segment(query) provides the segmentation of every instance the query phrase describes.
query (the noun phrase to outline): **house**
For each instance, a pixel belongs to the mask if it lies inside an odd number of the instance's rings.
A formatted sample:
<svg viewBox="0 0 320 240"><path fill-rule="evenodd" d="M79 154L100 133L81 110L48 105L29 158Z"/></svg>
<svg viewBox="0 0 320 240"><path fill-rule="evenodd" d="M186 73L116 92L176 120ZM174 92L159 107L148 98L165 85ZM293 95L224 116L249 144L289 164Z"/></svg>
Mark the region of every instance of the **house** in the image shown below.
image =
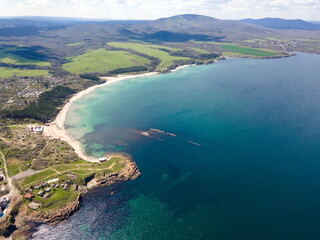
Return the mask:
<svg viewBox="0 0 320 240"><path fill-rule="evenodd" d="M49 187L45 188L45 190L46 192L50 192L52 190L50 189L52 188Z"/></svg>
<svg viewBox="0 0 320 240"><path fill-rule="evenodd" d="M30 126L29 128L30 132L41 133L44 131L44 127L42 126Z"/></svg>
<svg viewBox="0 0 320 240"><path fill-rule="evenodd" d="M32 202L28 204L29 208L34 209L32 210L37 210L40 206L41 205L33 202Z"/></svg>
<svg viewBox="0 0 320 240"><path fill-rule="evenodd" d="M34 193L26 193L24 196L25 199L30 200L34 197L35 197Z"/></svg>
<svg viewBox="0 0 320 240"><path fill-rule="evenodd" d="M36 194L39 196L43 196L44 192L42 191L40 191Z"/></svg>

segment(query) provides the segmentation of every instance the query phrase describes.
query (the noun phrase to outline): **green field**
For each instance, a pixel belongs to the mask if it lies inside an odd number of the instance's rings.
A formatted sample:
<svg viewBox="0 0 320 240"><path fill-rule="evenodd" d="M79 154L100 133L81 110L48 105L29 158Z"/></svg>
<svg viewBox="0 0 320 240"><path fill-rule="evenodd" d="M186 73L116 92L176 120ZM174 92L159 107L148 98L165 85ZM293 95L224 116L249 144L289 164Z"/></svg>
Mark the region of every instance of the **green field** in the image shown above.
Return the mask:
<svg viewBox="0 0 320 240"><path fill-rule="evenodd" d="M18 65L30 65L47 66L51 66L50 62L37 60L32 59L21 56L24 50L25 52L27 47L23 46L0 46L0 61L4 63L6 63Z"/></svg>
<svg viewBox="0 0 320 240"><path fill-rule="evenodd" d="M206 54L211 53L206 50L198 48L192 47L187 47L187 49L191 49L196 51L202 54Z"/></svg>
<svg viewBox="0 0 320 240"><path fill-rule="evenodd" d="M14 75L19 76L26 76L30 77L35 76L45 76L49 74L48 70L23 70L15 68L5 67L0 67L0 78L11 77Z"/></svg>
<svg viewBox="0 0 320 240"><path fill-rule="evenodd" d="M107 44L109 45L118 48L131 49L138 52L146 54L153 57L159 58L161 61L159 67L167 67L173 63L173 60L177 60L186 59L184 60L190 59L185 57L180 57L170 56L169 53L161 50L159 49L166 49L172 51L177 51L182 49L173 48L159 45L151 45L135 43L127 42L111 42Z"/></svg>
<svg viewBox="0 0 320 240"><path fill-rule="evenodd" d="M104 49L100 49L96 50L92 50L82 55L66 58L70 62L63 65L63 69L70 72L75 74L79 74L89 72L97 72L110 71L119 68L123 68L137 66L142 66L146 64L150 63L150 60L140 56L124 51L108 51Z"/></svg>
<svg viewBox="0 0 320 240"><path fill-rule="evenodd" d="M43 171L31 176L25 178L23 183L27 185L36 181L40 181L44 178L47 178L45 177L50 176L56 173L54 170L49 169L44 171Z"/></svg>
<svg viewBox="0 0 320 240"><path fill-rule="evenodd" d="M220 46L221 48L226 50L229 51L238 53L244 55L248 55L260 57L276 56L280 54L280 53L270 51L266 50L256 49L254 48L237 45L229 44L225 44Z"/></svg>

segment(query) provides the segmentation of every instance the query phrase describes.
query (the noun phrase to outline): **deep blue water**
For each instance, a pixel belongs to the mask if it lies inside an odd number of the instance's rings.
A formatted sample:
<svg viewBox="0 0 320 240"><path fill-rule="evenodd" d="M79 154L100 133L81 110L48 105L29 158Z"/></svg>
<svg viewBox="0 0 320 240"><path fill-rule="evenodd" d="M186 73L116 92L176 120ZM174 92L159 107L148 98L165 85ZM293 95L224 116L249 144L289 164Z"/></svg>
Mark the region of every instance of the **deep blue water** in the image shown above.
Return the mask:
<svg viewBox="0 0 320 240"><path fill-rule="evenodd" d="M69 133L83 142L87 153L98 156L109 151L119 151L130 153L139 166L142 175L138 180L95 190L84 198L81 210L72 217L68 223L54 227L42 226L34 239L173 239L264 240L274 239L307 240L320 240L320 55L300 54L290 58L257 60L251 59L229 59L213 65L192 66L173 73L128 80L106 87L100 88L78 100L69 110L66 125ZM141 135L138 131L148 131L151 127L178 135L177 137L155 133L152 138ZM199 143L200 147L188 141ZM115 189L115 195L109 195Z"/></svg>

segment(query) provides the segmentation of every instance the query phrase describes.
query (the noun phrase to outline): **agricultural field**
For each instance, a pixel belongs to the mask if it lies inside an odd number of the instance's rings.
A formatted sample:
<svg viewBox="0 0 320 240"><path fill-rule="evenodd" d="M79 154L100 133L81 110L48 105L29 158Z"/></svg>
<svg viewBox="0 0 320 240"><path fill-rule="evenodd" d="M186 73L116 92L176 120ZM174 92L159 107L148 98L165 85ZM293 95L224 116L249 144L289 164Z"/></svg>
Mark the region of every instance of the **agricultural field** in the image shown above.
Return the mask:
<svg viewBox="0 0 320 240"><path fill-rule="evenodd" d="M92 72L99 72L110 71L119 68L124 68L136 66L143 66L146 64L150 63L150 60L140 56L124 51L108 51L104 49L99 49L97 50L92 50L82 55L66 58L70 62L63 65L63 69L72 73L77 74Z"/></svg>
<svg viewBox="0 0 320 240"><path fill-rule="evenodd" d="M0 67L0 78L12 77L13 75L20 76L30 77L39 76L45 76L49 75L49 71L47 70L39 70L35 69L35 70L26 69L22 69L7 67Z"/></svg>
<svg viewBox="0 0 320 240"><path fill-rule="evenodd" d="M46 61L38 60L43 58L44 57L34 52L27 47L25 46L1 46L0 44L0 61L4 63L6 63L18 65L30 65L45 66L49 67L51 66L50 62Z"/></svg>
<svg viewBox="0 0 320 240"><path fill-rule="evenodd" d="M229 44L224 44L220 46L223 49L228 51L225 52L233 52L237 53L241 55L247 55L259 57L269 57L276 56L280 55L280 53L272 51L267 50L263 50L249 47L239 45Z"/></svg>
<svg viewBox="0 0 320 240"><path fill-rule="evenodd" d="M162 50L164 49L170 51L178 51L183 49L180 49L174 48L158 45L151 45L135 43L127 42L109 42L108 45L119 48L127 49L131 49L138 52L154 57L158 58L162 61L161 62L159 66L164 68L167 67L172 64L174 60L186 60L191 58L183 57L170 56L169 52L165 51Z"/></svg>
<svg viewBox="0 0 320 240"><path fill-rule="evenodd" d="M202 54L209 54L210 52L206 50L194 47L187 47L187 49L190 49L198 52Z"/></svg>

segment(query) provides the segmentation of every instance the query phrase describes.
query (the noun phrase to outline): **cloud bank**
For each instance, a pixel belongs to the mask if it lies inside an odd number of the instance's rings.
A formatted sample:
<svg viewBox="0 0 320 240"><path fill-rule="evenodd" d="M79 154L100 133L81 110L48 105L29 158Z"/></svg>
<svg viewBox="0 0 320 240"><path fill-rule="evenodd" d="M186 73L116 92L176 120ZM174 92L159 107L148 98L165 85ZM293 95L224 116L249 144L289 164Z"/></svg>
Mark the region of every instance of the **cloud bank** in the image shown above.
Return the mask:
<svg viewBox="0 0 320 240"><path fill-rule="evenodd" d="M247 18L278 17L290 19L300 18L310 20L320 20L320 0L225 0L151 0L2 0L0 3L0 14L3 16L25 16L29 15L36 16L56 16L111 19L153 19L186 13L201 14L216 17L222 19L236 19Z"/></svg>

